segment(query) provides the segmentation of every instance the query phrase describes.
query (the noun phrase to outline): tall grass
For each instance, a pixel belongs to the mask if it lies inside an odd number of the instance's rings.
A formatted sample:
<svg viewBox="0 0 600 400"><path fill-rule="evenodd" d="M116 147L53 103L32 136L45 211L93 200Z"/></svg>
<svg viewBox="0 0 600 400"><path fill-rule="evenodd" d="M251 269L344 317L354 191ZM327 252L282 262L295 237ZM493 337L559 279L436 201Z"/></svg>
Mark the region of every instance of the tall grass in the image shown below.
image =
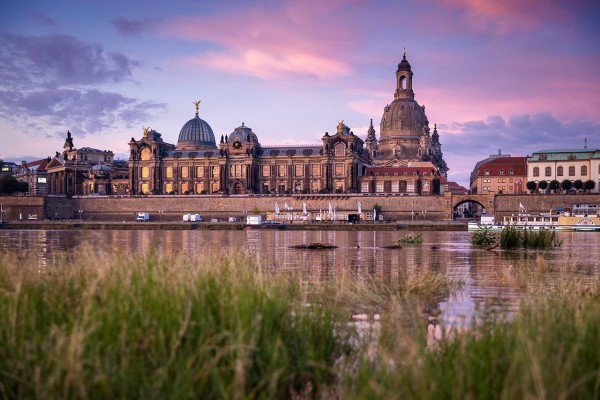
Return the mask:
<svg viewBox="0 0 600 400"><path fill-rule="evenodd" d="M265 271L254 261L243 255L166 258L156 253L133 256L80 249L76 254L58 256L42 269L24 254L0 255L0 398L346 398L600 398L600 286L597 275L583 285L573 270L543 291L536 289L544 273L543 260L532 267L515 268L516 279L536 282L530 289L538 295L535 302L528 302L509 320L493 312L484 312L465 332L443 326L425 312L460 285L442 273L425 271L408 274L392 284L341 268L329 281L305 282L286 271ZM352 312L381 312L381 318L361 328L349 321Z"/></svg>
<svg viewBox="0 0 600 400"><path fill-rule="evenodd" d="M554 247L560 247L563 243L556 238L556 233L554 230L542 229L537 230L519 229L511 226L507 226L502 231L500 238L500 247L504 249L511 249L521 247L537 249L546 249Z"/></svg>

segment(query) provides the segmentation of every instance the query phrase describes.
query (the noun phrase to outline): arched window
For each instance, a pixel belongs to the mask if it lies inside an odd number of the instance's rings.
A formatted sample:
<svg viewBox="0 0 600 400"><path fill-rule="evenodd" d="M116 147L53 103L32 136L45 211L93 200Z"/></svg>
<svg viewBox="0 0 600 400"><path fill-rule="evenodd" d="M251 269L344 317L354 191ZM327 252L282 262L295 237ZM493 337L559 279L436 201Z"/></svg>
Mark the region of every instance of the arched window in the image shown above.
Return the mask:
<svg viewBox="0 0 600 400"><path fill-rule="evenodd" d="M575 176L575 167L573 166L569 166L569 176Z"/></svg>
<svg viewBox="0 0 600 400"><path fill-rule="evenodd" d="M550 175L551 177L551 167L545 167L545 176L549 177Z"/></svg>
<svg viewBox="0 0 600 400"><path fill-rule="evenodd" d="M539 167L534 167L533 170L533 175L534 177L538 177L539 175Z"/></svg>
<svg viewBox="0 0 600 400"><path fill-rule="evenodd" d="M581 175L583 176L587 176L587 166L581 166Z"/></svg>
<svg viewBox="0 0 600 400"><path fill-rule="evenodd" d="M563 176L563 168L564 167L561 166L557 167L557 176Z"/></svg>
<svg viewBox="0 0 600 400"><path fill-rule="evenodd" d="M140 157L141 155L141 160L146 161L151 159L152 158L152 154L149 148L145 147L141 150Z"/></svg>
<svg viewBox="0 0 600 400"><path fill-rule="evenodd" d="M334 148L335 156L337 157L341 157L346 155L346 145L343 143L337 143Z"/></svg>

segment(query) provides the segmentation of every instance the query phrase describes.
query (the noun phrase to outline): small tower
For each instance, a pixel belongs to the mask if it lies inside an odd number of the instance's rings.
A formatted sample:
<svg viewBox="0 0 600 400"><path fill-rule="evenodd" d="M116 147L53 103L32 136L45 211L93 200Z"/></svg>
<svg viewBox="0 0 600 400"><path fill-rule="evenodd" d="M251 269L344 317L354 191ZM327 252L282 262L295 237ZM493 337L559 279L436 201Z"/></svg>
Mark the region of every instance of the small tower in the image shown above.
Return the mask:
<svg viewBox="0 0 600 400"><path fill-rule="evenodd" d="M398 68L396 72L397 84L397 88L394 95L394 99L405 98L414 99L414 93L412 89L412 79L413 75L411 67L406 58L406 51L404 50L403 54L403 58L400 64L398 64Z"/></svg>
<svg viewBox="0 0 600 400"><path fill-rule="evenodd" d="M375 135L375 131L373 125L373 121L371 118L370 122L370 126L368 130L368 134L366 139L365 142L367 150L372 159L376 157L377 145L378 141Z"/></svg>

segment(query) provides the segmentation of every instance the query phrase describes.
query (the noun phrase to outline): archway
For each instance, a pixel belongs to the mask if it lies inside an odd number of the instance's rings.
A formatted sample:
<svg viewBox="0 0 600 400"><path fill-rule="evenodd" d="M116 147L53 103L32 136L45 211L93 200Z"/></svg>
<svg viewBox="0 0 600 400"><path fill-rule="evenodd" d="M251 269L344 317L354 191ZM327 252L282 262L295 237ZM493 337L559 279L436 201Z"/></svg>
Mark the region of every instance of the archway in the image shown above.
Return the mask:
<svg viewBox="0 0 600 400"><path fill-rule="evenodd" d="M243 188L242 184L238 181L234 183L233 188L233 194L243 194Z"/></svg>
<svg viewBox="0 0 600 400"><path fill-rule="evenodd" d="M468 220L479 219L481 215L487 211L485 206L480 202L476 200L472 199L465 199L455 204L452 209L452 220Z"/></svg>

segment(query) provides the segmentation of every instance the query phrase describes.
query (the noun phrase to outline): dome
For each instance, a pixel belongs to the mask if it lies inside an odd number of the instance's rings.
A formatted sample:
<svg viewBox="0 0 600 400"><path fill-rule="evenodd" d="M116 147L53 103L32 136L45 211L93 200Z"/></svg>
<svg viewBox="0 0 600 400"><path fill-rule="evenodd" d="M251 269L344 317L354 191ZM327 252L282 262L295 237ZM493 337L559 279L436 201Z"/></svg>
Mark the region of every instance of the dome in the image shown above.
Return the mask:
<svg viewBox="0 0 600 400"><path fill-rule="evenodd" d="M177 150L213 149L216 148L216 144L213 130L207 122L199 118L198 114L196 112L196 116L184 124L180 132L177 145Z"/></svg>
<svg viewBox="0 0 600 400"><path fill-rule="evenodd" d="M100 163L95 165L91 168L93 172L112 172L113 170L112 168L108 166L101 162Z"/></svg>
<svg viewBox="0 0 600 400"><path fill-rule="evenodd" d="M411 66L407 60L406 57L405 53L402 60L398 65L398 71L411 71Z"/></svg>
<svg viewBox="0 0 600 400"><path fill-rule="evenodd" d="M389 105L385 107L381 122L380 131L380 138L400 136L411 136L420 135L424 127L428 128L428 120L424 108L417 103L413 98L400 98L395 100Z"/></svg>
<svg viewBox="0 0 600 400"><path fill-rule="evenodd" d="M253 132L251 128L247 127L242 121L242 125L238 127L230 134L228 139L229 143L233 143L237 141L243 144L246 143L251 143L258 144L258 139L257 135Z"/></svg>

